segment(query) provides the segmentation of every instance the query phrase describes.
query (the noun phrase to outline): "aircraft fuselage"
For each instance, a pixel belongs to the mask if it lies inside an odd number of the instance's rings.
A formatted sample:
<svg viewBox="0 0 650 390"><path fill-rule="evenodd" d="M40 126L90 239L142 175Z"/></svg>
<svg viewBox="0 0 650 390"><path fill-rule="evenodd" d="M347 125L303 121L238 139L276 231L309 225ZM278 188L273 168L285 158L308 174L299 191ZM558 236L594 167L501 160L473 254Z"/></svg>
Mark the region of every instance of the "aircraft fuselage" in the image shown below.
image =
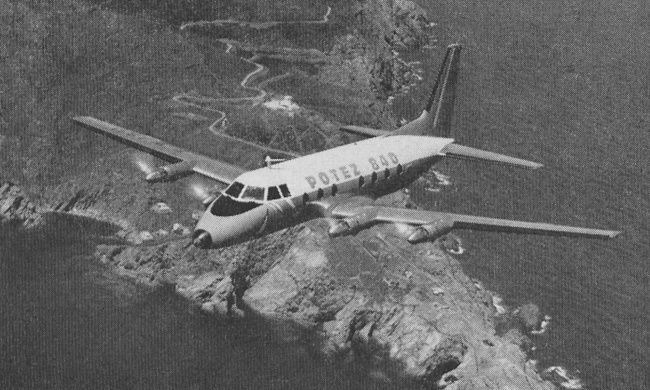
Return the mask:
<svg viewBox="0 0 650 390"><path fill-rule="evenodd" d="M440 151L454 140L453 139L419 136L389 136L365 140L251 171L242 175L209 206L198 223L194 235L195 240L204 234L197 243L202 247L218 248L231 245L299 224L307 220L327 215L327 209L342 200L353 196L362 195L370 201L382 196L402 189L410 184L444 156ZM233 186L241 186L240 191L233 191Z"/></svg>

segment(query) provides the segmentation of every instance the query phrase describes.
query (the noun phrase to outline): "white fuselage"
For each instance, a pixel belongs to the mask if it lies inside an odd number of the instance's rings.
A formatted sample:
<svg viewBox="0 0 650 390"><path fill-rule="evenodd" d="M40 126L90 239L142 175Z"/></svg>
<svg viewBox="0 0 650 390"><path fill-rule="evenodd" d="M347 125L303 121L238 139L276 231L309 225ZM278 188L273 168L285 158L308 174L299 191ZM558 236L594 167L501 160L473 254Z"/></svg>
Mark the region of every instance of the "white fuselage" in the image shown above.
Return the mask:
<svg viewBox="0 0 650 390"><path fill-rule="evenodd" d="M410 184L445 154L440 151L451 143L453 139L422 136L401 135L374 138L301 157L242 174L221 196L210 205L197 225L194 236L207 232L210 236L209 247L223 247L301 223L308 219L324 215L323 204L335 205L341 200L357 195L363 195L371 199L396 191Z"/></svg>

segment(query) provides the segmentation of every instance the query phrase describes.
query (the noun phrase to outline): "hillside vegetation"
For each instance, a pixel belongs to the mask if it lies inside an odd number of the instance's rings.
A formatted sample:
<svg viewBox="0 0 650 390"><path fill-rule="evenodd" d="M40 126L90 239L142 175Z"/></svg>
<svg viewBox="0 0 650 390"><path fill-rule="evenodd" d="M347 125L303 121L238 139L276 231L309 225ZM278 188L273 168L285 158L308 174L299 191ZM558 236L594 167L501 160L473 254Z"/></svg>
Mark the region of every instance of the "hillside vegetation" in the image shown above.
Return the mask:
<svg viewBox="0 0 650 390"><path fill-rule="evenodd" d="M187 205L196 205L194 200L187 200L186 185L147 185L133 163L133 152L116 143L70 125L70 116L90 115L238 165L257 169L265 152L215 137L207 129L218 117L216 109L228 115L227 134L261 144L304 154L340 143L335 123L352 123L391 128L395 123L386 97L397 92L408 79L408 71L391 50L397 45L416 40L415 24L422 22L417 13L405 20L402 2L385 2L333 3L329 22L315 25L287 24L261 30L245 29L179 31L179 24L203 17L257 21L280 20L321 21L328 7L302 0L278 2L123 1L83 3L75 0L31 1L0 0L0 40L4 43L0 55L0 173L17 182L38 202L51 207L65 207L71 198L79 199L92 193L91 200L70 207L106 208L126 219L154 224L146 212L151 204L164 199L175 204L173 208L187 217ZM317 49L330 60L316 66L289 59L270 61L260 58L271 70L266 77L283 76L274 81L269 80L263 88L273 96L291 95L305 111L294 117L246 104L211 106L212 111L184 105L172 99L179 94L214 98L251 96L252 92L239 85L254 66L243 59L255 53L226 53L220 38L236 39L252 47L265 47ZM189 113L205 120L187 120Z"/></svg>

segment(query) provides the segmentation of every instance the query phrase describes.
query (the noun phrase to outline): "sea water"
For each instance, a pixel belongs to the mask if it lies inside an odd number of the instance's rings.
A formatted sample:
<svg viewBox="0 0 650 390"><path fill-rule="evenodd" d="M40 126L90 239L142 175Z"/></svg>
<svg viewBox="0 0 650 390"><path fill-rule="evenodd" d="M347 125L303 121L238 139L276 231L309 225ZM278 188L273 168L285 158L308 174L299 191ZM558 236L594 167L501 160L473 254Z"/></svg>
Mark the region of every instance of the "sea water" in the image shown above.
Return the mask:
<svg viewBox="0 0 650 390"><path fill-rule="evenodd" d="M395 384L363 362L353 360L325 360L318 352L318 340L313 340L313 333L290 324L252 318L236 320L202 314L187 301L175 293L172 286L149 288L119 275L92 256L97 240L86 235L94 230L87 225L83 232L68 226L65 232L71 237L43 238L14 234L0 239L0 389L284 389L297 388L330 389L358 389L393 388Z"/></svg>
<svg viewBox="0 0 650 390"><path fill-rule="evenodd" d="M496 2L462 0L423 3L437 25L432 28L433 48L403 54L406 61L420 61L425 81L407 95L395 100L395 111L405 118L417 117L448 43L462 43L461 70L452 135L459 143L544 163L543 169L529 171L464 161L445 162L436 169L449 176L452 184L432 194L424 182L414 187L414 199L427 208L452 212L622 230L622 236L612 241L524 236L482 232L460 232L466 254L458 256L466 272L502 295L505 303L513 306L529 302L537 303L550 319L547 331L534 337L541 369L559 365L591 389L650 389L650 274L648 222L650 218L650 159L650 23L650 4L642 1L595 1L560 0L525 2L508 0Z"/></svg>

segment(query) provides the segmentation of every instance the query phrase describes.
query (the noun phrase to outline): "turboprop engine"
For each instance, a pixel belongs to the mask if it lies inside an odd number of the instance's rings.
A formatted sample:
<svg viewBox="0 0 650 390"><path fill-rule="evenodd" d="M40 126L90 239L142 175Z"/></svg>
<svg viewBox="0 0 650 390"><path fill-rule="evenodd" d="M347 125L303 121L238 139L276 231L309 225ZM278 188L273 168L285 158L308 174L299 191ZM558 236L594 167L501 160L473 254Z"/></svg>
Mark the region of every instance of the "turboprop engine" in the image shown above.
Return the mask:
<svg viewBox="0 0 650 390"><path fill-rule="evenodd" d="M370 227L375 222L376 212L370 211L366 211L344 219L337 221L334 225L330 227L328 232L330 237L338 237L340 236L354 234L365 228Z"/></svg>
<svg viewBox="0 0 650 390"><path fill-rule="evenodd" d="M193 169L196 163L192 161L182 161L177 163L160 167L156 170L146 175L145 180L150 183L163 182L167 182L176 180L189 175L193 173Z"/></svg>
<svg viewBox="0 0 650 390"><path fill-rule="evenodd" d="M420 243L426 241L433 241L440 237L449 233L453 230L453 221L444 219L442 219L432 223L424 225L419 226L407 239L408 243L415 244Z"/></svg>

